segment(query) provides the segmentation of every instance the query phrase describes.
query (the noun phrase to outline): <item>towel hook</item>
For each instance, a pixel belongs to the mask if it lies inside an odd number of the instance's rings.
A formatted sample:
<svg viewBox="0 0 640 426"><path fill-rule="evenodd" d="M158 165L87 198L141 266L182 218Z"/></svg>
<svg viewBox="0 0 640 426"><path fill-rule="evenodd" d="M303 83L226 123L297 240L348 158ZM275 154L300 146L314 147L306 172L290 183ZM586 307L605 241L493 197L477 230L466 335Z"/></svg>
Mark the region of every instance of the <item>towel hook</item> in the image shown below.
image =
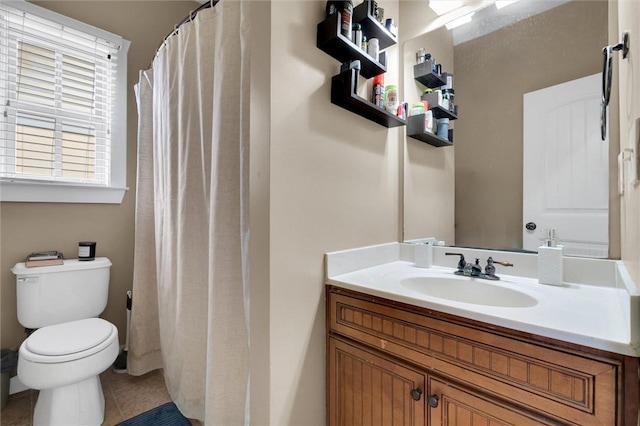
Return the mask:
<svg viewBox="0 0 640 426"><path fill-rule="evenodd" d="M612 83L612 53L615 51L622 51L622 58L626 60L629 50L629 35L628 31L623 32L621 41L614 45L608 45L603 48L602 51L604 58L602 76L602 97L600 122L601 132L601 138L604 142L606 138L607 130L607 107L609 103Z"/></svg>

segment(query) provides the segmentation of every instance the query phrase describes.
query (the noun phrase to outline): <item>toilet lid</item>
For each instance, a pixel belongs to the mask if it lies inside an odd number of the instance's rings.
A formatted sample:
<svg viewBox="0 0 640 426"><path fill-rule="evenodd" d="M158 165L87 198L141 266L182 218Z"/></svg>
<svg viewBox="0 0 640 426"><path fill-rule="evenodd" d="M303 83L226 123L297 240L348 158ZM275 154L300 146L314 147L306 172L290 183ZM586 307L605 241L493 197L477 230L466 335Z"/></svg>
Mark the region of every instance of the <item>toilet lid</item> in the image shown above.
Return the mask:
<svg viewBox="0 0 640 426"><path fill-rule="evenodd" d="M49 326L36 330L26 341L26 347L30 352L41 355L56 356L71 354L87 350L98 345L103 342L111 335L113 328L110 323L99 318L91 318Z"/></svg>

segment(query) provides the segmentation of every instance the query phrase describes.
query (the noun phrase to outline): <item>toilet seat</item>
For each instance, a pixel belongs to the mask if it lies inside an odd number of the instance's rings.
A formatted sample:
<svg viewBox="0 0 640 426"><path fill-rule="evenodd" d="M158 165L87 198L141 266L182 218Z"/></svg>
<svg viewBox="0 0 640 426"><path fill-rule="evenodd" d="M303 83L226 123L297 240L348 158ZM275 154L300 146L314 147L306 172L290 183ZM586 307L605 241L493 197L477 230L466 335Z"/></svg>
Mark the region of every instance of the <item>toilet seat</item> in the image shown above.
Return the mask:
<svg viewBox="0 0 640 426"><path fill-rule="evenodd" d="M86 319L48 326L37 330L24 342L19 355L32 362L39 363L59 363L72 361L93 355L108 347L117 336L117 330L114 325L100 318L90 318Z"/></svg>

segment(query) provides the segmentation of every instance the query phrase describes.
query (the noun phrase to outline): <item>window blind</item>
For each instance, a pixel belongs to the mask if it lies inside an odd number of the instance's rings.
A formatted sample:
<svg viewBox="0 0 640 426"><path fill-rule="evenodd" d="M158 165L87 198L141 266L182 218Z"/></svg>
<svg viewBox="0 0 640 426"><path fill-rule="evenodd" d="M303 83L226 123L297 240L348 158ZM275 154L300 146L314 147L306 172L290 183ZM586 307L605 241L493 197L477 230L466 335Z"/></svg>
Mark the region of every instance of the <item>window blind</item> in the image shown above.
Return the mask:
<svg viewBox="0 0 640 426"><path fill-rule="evenodd" d="M111 131L117 79L116 75L119 44L50 20L5 4L0 4L0 93L3 112L0 131L0 180L50 181L109 186L111 159Z"/></svg>

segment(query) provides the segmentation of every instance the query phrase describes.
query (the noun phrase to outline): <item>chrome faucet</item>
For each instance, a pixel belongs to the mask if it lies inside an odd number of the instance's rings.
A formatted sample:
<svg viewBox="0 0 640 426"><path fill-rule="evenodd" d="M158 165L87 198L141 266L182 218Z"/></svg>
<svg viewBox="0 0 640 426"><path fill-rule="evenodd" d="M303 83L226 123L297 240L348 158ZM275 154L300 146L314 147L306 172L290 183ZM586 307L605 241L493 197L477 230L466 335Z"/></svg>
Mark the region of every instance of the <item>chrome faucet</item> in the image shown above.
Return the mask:
<svg viewBox="0 0 640 426"><path fill-rule="evenodd" d="M475 263L466 262L463 254L457 253L446 252L445 255L452 255L459 256L459 259L457 269L453 274L467 276L491 280L499 280L500 278L495 273L495 268L494 264L498 264L507 267L512 267L514 264L504 261L495 261L491 256L487 260L487 264L485 267L483 272L478 258L475 259Z"/></svg>

